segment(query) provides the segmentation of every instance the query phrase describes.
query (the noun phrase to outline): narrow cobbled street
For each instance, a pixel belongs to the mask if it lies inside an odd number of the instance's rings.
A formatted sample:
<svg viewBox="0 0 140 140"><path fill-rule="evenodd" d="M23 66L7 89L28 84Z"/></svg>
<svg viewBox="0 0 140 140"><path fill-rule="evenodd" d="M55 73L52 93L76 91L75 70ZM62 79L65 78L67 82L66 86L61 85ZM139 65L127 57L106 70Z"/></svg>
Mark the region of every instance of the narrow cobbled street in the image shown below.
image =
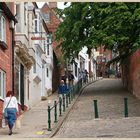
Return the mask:
<svg viewBox="0 0 140 140"><path fill-rule="evenodd" d="M139 108L140 104L140 100L138 99L130 93L125 89L123 88L122 83L120 79L104 79L97 82L93 83L86 87L76 103L65 121L57 133L54 137L57 137L62 138L60 137L69 138L77 138L92 137L90 138L99 137L110 137L121 138L119 137L125 138L130 137L128 138L140 137L140 110ZM95 120L93 101L93 100L97 99L98 106L99 118ZM128 116L126 119L124 116L124 97L128 97Z"/></svg>

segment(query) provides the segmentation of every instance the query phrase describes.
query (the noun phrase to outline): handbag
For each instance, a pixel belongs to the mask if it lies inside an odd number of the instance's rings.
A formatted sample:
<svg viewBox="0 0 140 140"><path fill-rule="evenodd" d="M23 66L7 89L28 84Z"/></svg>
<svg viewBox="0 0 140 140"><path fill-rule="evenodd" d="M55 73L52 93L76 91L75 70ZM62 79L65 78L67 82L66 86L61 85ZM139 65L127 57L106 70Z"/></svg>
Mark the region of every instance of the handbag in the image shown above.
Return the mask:
<svg viewBox="0 0 140 140"><path fill-rule="evenodd" d="M8 116L7 108L10 102L12 97L11 97L5 109L4 110L4 117L7 118Z"/></svg>
<svg viewBox="0 0 140 140"><path fill-rule="evenodd" d="M21 117L22 119L21 114L16 120L15 124L15 128L18 129L22 128L21 127Z"/></svg>
<svg viewBox="0 0 140 140"><path fill-rule="evenodd" d="M6 126L6 121L4 117L2 119L2 128L5 128Z"/></svg>

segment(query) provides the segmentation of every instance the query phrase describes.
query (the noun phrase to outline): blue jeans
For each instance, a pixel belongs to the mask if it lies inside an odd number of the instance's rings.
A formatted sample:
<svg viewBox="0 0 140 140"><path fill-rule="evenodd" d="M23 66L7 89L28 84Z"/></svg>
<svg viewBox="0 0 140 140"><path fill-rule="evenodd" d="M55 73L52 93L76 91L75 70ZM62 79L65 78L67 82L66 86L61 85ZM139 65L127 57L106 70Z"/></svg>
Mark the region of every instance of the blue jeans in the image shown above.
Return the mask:
<svg viewBox="0 0 140 140"><path fill-rule="evenodd" d="M7 108L8 117L6 117L6 118L8 122L9 129L12 129L16 120L16 112L17 112L16 108Z"/></svg>

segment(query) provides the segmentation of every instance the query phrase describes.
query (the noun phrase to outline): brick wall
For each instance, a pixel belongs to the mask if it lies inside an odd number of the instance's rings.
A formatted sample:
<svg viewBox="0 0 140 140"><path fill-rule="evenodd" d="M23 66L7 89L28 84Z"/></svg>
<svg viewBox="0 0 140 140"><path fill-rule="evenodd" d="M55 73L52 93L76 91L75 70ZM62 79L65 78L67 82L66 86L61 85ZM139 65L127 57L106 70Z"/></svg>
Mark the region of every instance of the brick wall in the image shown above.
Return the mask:
<svg viewBox="0 0 140 140"><path fill-rule="evenodd" d="M6 72L6 93L8 90L12 90L12 45L11 32L9 28L9 22L7 20L9 19L5 20L7 21L6 24L6 40L8 48L6 49L2 49L1 45L0 48L0 69L1 69Z"/></svg>
<svg viewBox="0 0 140 140"><path fill-rule="evenodd" d="M136 97L140 98L140 89L139 91L140 87L140 49L139 49L129 57L126 63L122 68L122 78L124 86L126 86L129 91L133 93Z"/></svg>
<svg viewBox="0 0 140 140"><path fill-rule="evenodd" d="M9 28L9 21L5 15L3 13L4 18L5 16L6 22L6 43L8 47L7 49L3 49L1 45L0 48L0 69L4 71L6 74L6 94L8 90L12 90L12 41L11 30ZM2 116L3 100L0 100L0 121L2 117Z"/></svg>

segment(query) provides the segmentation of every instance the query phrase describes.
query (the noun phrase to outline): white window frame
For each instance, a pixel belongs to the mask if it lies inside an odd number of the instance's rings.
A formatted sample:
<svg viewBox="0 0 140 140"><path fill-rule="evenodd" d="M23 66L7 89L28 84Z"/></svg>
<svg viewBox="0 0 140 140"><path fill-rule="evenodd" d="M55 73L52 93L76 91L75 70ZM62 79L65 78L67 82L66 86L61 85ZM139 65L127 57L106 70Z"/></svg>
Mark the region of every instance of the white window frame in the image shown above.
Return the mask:
<svg viewBox="0 0 140 140"><path fill-rule="evenodd" d="M0 33L0 40L6 42L6 20L2 15L0 18L0 30L1 28Z"/></svg>
<svg viewBox="0 0 140 140"><path fill-rule="evenodd" d="M26 26L27 22L27 2L25 2L24 5L24 23Z"/></svg>
<svg viewBox="0 0 140 140"><path fill-rule="evenodd" d="M5 98L6 94L6 73L4 71L0 69L0 98L3 98L1 99Z"/></svg>

